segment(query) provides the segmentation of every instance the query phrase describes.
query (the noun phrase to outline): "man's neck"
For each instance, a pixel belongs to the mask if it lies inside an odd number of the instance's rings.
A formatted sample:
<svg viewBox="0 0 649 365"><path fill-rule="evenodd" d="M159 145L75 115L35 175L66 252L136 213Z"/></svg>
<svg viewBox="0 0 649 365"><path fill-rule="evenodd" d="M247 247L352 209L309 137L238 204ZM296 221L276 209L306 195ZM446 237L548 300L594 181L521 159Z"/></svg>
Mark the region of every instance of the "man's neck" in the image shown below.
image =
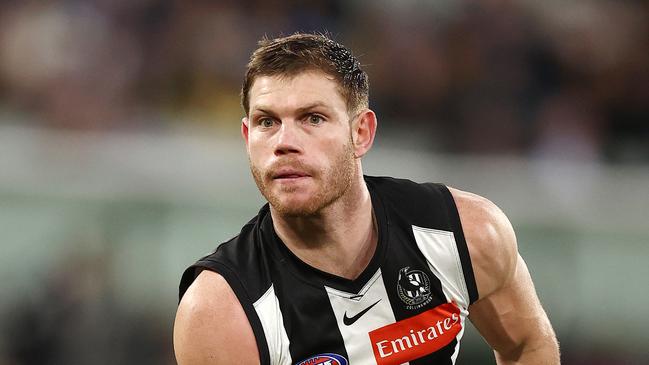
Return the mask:
<svg viewBox="0 0 649 365"><path fill-rule="evenodd" d="M370 194L361 175L341 197L316 215L309 217L290 217L284 216L271 209L275 231L289 249L300 259L311 266L326 272L349 279L354 279L359 276L369 263L375 252L378 239L378 233L375 222Z"/></svg>

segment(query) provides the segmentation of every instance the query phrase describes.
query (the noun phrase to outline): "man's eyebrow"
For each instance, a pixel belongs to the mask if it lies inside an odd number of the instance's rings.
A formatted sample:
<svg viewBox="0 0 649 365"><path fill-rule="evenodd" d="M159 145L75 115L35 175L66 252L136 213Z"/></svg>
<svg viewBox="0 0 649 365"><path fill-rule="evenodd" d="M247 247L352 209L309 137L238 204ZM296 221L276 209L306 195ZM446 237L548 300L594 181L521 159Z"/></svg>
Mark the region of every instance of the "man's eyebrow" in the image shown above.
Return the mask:
<svg viewBox="0 0 649 365"><path fill-rule="evenodd" d="M296 111L299 114L303 113L312 109L319 108L317 107L322 107L326 109L329 109L329 106L323 102L315 102L313 103L303 107L298 108Z"/></svg>
<svg viewBox="0 0 649 365"><path fill-rule="evenodd" d="M256 113L260 113L268 115L274 116L274 113L268 108L263 106L261 107L256 107L251 110L251 114Z"/></svg>
<svg viewBox="0 0 649 365"><path fill-rule="evenodd" d="M306 112L313 109L320 107L327 109L329 109L329 107L326 103L322 102L315 102L296 109L295 111L298 115ZM262 105L256 106L251 110L251 114L258 112L269 115L273 116L276 114L270 109L272 108Z"/></svg>

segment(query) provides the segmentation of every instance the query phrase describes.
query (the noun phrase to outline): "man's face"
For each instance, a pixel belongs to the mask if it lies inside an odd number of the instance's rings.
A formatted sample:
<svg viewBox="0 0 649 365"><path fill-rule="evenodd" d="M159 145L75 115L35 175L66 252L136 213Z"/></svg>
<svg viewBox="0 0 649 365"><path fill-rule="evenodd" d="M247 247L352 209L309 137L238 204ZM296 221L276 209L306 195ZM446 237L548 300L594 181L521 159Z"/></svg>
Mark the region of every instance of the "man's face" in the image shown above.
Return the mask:
<svg viewBox="0 0 649 365"><path fill-rule="evenodd" d="M305 71L293 77L263 76L257 78L249 92L250 107L249 118L242 124L242 133L246 141L252 174L260 191L277 212L291 216L309 216L317 213L341 197L348 189L357 170L346 103L338 90L334 79L319 71Z"/></svg>

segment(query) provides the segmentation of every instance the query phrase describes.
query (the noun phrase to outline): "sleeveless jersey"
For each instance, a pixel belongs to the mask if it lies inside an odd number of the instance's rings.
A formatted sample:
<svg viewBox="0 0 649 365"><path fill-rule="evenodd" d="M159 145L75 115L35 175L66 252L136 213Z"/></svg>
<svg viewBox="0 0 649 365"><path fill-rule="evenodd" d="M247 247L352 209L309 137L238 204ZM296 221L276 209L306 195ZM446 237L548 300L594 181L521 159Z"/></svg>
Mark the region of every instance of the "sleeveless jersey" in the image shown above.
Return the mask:
<svg viewBox="0 0 649 365"><path fill-rule="evenodd" d="M321 271L303 262L286 247L274 231L271 215L267 204L260 210L258 215L243 227L239 235L217 247L215 252L199 260L184 272L180 286L180 298L203 268L221 274L232 288L245 312L253 330L262 364L328 364L332 365L397 364L454 364L458 354L469 305L479 299L470 258L453 197L447 188L440 184L421 184L395 178L366 176L365 180L370 194L378 229L378 241L375 253L365 270L353 281Z"/></svg>

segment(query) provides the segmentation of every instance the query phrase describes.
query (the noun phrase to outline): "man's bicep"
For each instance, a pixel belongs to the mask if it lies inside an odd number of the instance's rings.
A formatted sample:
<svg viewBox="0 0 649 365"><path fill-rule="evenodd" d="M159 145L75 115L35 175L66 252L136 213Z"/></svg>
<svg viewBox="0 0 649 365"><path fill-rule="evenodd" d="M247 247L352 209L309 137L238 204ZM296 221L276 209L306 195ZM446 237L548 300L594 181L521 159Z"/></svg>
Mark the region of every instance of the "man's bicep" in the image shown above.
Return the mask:
<svg viewBox="0 0 649 365"><path fill-rule="evenodd" d="M252 364L259 363L258 351L253 333L244 311L234 293L223 277L211 271L203 271L189 288L183 297L179 305L174 326L174 349L177 361L180 365L223 364L248 363Z"/></svg>
<svg viewBox="0 0 649 365"><path fill-rule="evenodd" d="M516 359L521 358L523 351L528 352L546 347L548 343L556 341L553 331L547 316L541 305L536 293L527 267L522 258L518 256L514 275L510 281L500 288L472 305L469 309L470 313L469 318L484 338L496 352L499 359Z"/></svg>

